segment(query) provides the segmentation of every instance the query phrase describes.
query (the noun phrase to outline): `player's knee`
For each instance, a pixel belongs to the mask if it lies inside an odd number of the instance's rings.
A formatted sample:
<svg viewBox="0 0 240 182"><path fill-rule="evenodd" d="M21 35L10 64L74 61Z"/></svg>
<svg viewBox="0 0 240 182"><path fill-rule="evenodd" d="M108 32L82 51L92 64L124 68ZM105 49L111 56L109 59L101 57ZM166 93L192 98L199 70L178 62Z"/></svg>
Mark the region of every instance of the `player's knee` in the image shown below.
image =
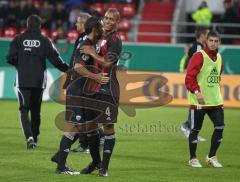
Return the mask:
<svg viewBox="0 0 240 182"><path fill-rule="evenodd" d="M225 125L223 124L225 123L221 123L217 124L214 126L215 130L224 130Z"/></svg>
<svg viewBox="0 0 240 182"><path fill-rule="evenodd" d="M98 138L99 140L99 134L98 130L95 130L87 133L87 138L88 144L94 143Z"/></svg>
<svg viewBox="0 0 240 182"><path fill-rule="evenodd" d="M64 136L69 139L73 141L74 139L74 135L75 137L76 133L66 132L64 132Z"/></svg>
<svg viewBox="0 0 240 182"><path fill-rule="evenodd" d="M20 105L19 110L21 113L22 114L28 113L30 109L29 107L25 106L21 106Z"/></svg>
<svg viewBox="0 0 240 182"><path fill-rule="evenodd" d="M108 124L104 125L104 133L106 134L110 134L115 132L114 129L114 124Z"/></svg>

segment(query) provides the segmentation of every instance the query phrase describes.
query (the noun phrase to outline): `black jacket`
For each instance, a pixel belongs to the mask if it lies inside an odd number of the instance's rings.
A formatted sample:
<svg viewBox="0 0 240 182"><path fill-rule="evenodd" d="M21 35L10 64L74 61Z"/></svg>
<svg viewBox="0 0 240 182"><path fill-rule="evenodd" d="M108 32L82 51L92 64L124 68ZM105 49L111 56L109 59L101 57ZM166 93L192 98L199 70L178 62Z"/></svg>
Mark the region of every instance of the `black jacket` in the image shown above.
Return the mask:
<svg viewBox="0 0 240 182"><path fill-rule="evenodd" d="M8 63L15 66L17 70L15 85L18 87L42 88L46 87L46 59L47 57L52 64L61 71L66 72L69 68L67 64L63 62L58 52L50 40L45 36L41 34L40 30L36 29L28 29L27 31L15 37L12 41L10 45L10 49L7 56Z"/></svg>

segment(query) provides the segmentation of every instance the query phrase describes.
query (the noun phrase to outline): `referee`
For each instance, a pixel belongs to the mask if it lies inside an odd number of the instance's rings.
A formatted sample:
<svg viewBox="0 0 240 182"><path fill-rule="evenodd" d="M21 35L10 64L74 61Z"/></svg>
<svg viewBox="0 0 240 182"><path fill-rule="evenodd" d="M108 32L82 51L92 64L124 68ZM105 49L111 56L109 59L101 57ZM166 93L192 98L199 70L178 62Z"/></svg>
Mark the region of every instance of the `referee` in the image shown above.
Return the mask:
<svg viewBox="0 0 240 182"><path fill-rule="evenodd" d="M58 52L50 40L46 37L41 34L41 20L39 16L35 15L30 15L27 19L27 30L23 33L15 37L11 42L9 51L7 55L7 59L9 64L15 66L17 72L16 73L15 87L17 88L18 94L18 98L20 106L19 108L21 117L21 122L24 134L27 141L27 149L34 149L37 145L38 137L40 133L39 129L41 120L40 118L40 114L42 98L43 91L46 86L47 77L46 70L46 58L48 58L53 65L61 71L66 72L69 68L67 64L63 62ZM29 110L31 114L31 120L29 117Z"/></svg>

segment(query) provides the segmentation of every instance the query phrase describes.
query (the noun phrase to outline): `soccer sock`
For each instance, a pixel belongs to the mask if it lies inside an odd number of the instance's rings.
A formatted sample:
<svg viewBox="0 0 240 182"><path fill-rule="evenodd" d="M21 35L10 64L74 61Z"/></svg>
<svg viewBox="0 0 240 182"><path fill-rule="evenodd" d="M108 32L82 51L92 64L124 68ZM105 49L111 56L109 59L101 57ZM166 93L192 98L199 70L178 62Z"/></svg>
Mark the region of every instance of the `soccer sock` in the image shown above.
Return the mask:
<svg viewBox="0 0 240 182"><path fill-rule="evenodd" d="M216 152L220 145L222 140L223 130L224 129L219 129L215 128L215 129L212 136L211 143L210 151L208 157L212 157L216 155Z"/></svg>
<svg viewBox="0 0 240 182"><path fill-rule="evenodd" d="M100 140L99 133L97 131L93 131L95 132L88 133L88 141L90 153L93 161L93 164L97 166L99 163L100 165L101 160L99 148L99 144Z"/></svg>
<svg viewBox="0 0 240 182"><path fill-rule="evenodd" d="M192 129L189 136L189 145L190 155L190 159L196 158L197 141L197 137L199 132L198 130Z"/></svg>
<svg viewBox="0 0 240 182"><path fill-rule="evenodd" d="M105 135L105 139L103 151L103 155L102 168L107 169L108 169L109 164L110 160L115 144L115 134L113 133L111 134L107 134Z"/></svg>
<svg viewBox="0 0 240 182"><path fill-rule="evenodd" d="M66 160L69 152L70 150L71 145L73 144L74 138L73 136L69 135L63 135L63 136L60 142L60 147L58 157L58 164L57 168L60 169L64 169L65 167Z"/></svg>

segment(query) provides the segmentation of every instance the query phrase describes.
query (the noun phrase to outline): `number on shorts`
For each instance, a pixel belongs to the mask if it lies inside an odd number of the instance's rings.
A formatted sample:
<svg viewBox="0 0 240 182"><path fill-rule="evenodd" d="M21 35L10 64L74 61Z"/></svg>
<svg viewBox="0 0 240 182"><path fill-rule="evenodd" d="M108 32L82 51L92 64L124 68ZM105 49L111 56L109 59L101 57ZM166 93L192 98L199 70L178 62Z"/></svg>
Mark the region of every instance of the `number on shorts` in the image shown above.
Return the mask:
<svg viewBox="0 0 240 182"><path fill-rule="evenodd" d="M107 107L105 113L109 118L111 114L110 112L110 108L108 107Z"/></svg>

